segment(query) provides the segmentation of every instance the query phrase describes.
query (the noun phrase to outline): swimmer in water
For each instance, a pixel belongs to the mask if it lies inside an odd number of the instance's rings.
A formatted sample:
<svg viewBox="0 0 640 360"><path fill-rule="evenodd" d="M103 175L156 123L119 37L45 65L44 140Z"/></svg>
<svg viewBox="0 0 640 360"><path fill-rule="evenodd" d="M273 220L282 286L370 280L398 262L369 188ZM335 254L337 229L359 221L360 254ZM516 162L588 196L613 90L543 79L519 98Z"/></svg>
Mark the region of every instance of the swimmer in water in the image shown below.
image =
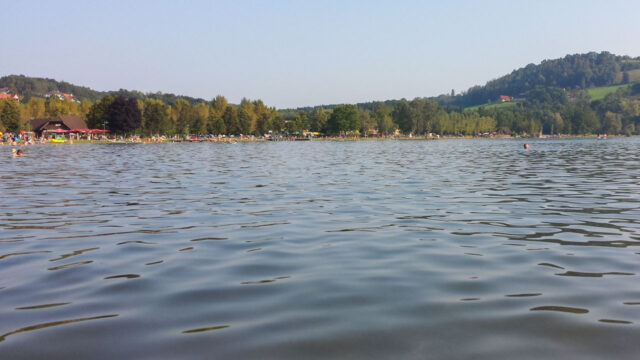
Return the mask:
<svg viewBox="0 0 640 360"><path fill-rule="evenodd" d="M524 144L524 149L529 150L527 149L531 149L530 148L529 144L524 143L526 144Z"/></svg>
<svg viewBox="0 0 640 360"><path fill-rule="evenodd" d="M22 150L18 149L16 152L16 156L23 156L23 154Z"/></svg>

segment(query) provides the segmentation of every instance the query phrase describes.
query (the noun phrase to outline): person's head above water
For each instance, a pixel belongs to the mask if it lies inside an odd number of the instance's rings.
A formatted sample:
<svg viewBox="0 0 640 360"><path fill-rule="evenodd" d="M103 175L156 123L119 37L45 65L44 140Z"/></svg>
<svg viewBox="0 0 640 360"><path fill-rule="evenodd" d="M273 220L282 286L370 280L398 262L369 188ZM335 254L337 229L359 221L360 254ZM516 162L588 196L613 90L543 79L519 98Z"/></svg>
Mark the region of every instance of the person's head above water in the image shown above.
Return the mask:
<svg viewBox="0 0 640 360"><path fill-rule="evenodd" d="M529 149L530 148L529 144L525 143L524 145L524 149Z"/></svg>

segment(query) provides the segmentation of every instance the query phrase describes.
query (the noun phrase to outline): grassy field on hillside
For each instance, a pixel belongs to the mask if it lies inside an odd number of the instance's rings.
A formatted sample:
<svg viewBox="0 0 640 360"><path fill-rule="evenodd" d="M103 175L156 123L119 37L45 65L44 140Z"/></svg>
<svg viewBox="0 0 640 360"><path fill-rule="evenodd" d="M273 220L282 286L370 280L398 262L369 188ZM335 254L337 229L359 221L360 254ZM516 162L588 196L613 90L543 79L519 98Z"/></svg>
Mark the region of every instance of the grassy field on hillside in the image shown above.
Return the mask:
<svg viewBox="0 0 640 360"><path fill-rule="evenodd" d="M509 102L501 102L493 103L478 105L470 107L465 108L465 110L476 110L481 107L488 108L507 108L516 106L517 102L513 101Z"/></svg>
<svg viewBox="0 0 640 360"><path fill-rule="evenodd" d="M618 89L630 86L632 84L625 84L621 85L608 86L591 88L586 89L592 101L601 100L606 96L611 93L615 93ZM481 107L488 108L508 108L516 106L518 102L512 101L510 102L503 102L488 103L465 108L465 110L469 110L471 111L476 110ZM629 71L631 82L640 82L640 69L636 70Z"/></svg>
<svg viewBox="0 0 640 360"><path fill-rule="evenodd" d="M629 84L623 84L625 85L620 85L610 86L591 88L587 89L587 91L591 98L591 101L594 101L603 99L608 94L616 92L619 88L621 88L629 86Z"/></svg>
<svg viewBox="0 0 640 360"><path fill-rule="evenodd" d="M640 69L636 69L632 70L626 71L628 73L629 77L629 82L640 82ZM615 83L622 83L623 77L623 72L619 72L616 77Z"/></svg>
<svg viewBox="0 0 640 360"><path fill-rule="evenodd" d="M632 82L640 82L640 69L634 69L636 70L632 70L628 71L629 77L629 81Z"/></svg>

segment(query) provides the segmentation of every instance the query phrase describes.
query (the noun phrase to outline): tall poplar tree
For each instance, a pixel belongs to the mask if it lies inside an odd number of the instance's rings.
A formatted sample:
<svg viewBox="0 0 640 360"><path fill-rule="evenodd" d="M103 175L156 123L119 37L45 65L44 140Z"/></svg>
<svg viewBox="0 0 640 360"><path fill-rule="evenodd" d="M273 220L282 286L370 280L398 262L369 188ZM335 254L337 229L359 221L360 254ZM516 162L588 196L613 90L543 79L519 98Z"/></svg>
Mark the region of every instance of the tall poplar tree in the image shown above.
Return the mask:
<svg viewBox="0 0 640 360"><path fill-rule="evenodd" d="M147 135L164 135L172 133L172 122L169 117L168 110L168 106L160 100L148 99L144 102L143 121L143 128Z"/></svg>
<svg viewBox="0 0 640 360"><path fill-rule="evenodd" d="M236 135L241 133L240 124L239 125L238 115L236 109L232 106L227 106L222 117L227 133Z"/></svg>

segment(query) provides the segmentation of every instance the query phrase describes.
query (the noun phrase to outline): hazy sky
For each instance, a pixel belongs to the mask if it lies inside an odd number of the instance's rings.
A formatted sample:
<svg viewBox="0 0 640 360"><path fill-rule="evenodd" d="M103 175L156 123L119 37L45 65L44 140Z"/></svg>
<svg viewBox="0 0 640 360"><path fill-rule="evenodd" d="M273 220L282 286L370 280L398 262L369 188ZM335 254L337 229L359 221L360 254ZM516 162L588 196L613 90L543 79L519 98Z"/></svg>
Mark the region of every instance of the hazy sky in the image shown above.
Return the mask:
<svg viewBox="0 0 640 360"><path fill-rule="evenodd" d="M346 1L266 1L215 1L103 0L57 1L0 0L0 21L4 33L0 40L0 76L18 74L62 80L100 90L116 90L120 88L150 92L160 91L210 99L220 93L236 104L243 97L263 100L268 106L287 107L433 96L454 90L458 92L503 75L527 64L571 54L605 50L620 55L640 56L640 1L599 0L505 1Z"/></svg>

